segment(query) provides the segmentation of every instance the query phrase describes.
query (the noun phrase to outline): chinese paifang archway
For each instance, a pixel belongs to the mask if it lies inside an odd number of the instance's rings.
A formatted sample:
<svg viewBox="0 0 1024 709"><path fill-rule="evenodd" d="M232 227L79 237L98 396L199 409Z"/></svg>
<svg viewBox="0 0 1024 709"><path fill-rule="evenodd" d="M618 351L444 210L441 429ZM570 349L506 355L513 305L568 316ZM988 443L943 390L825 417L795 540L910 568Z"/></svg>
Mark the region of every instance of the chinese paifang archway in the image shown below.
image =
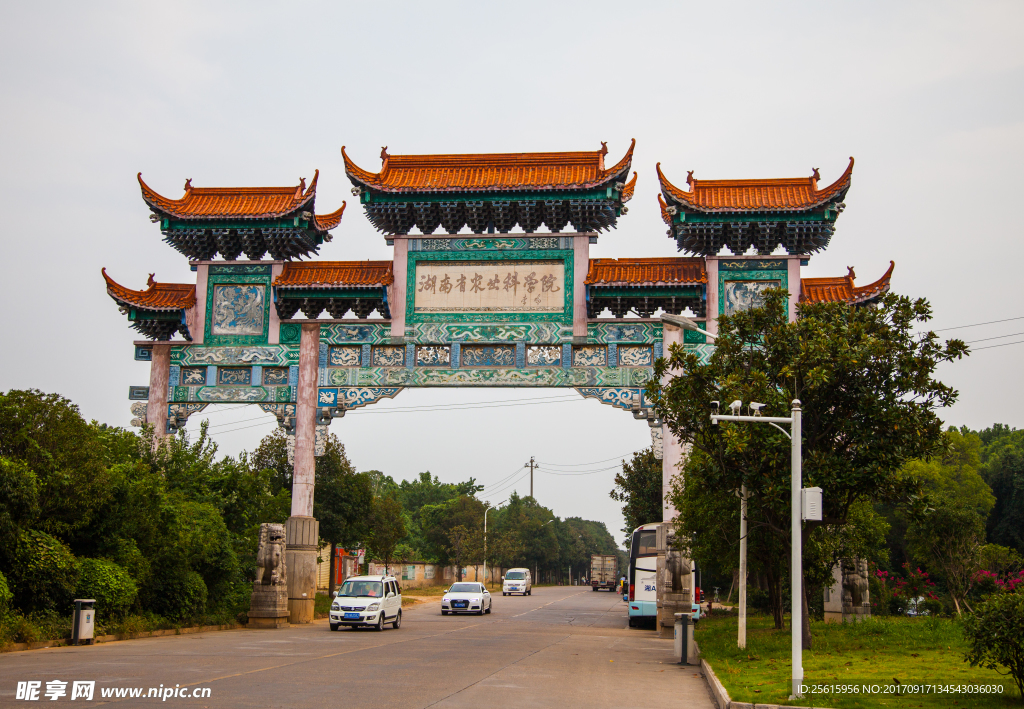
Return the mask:
<svg viewBox="0 0 1024 709"><path fill-rule="evenodd" d="M135 359L152 362L149 385L129 388L137 425L151 424L157 437L173 435L191 415L212 403L251 403L274 415L289 435L294 461L292 511L286 528L290 621L312 620L318 525L312 515L315 454L330 420L413 387L567 387L647 421L663 463L665 489L685 453L647 406L643 390L667 345L679 344L706 359L712 348L699 333L664 324L655 313L688 314L714 334L718 317L751 306L770 285L789 289L791 318L799 301L843 301L855 305L870 303L888 291L892 268L871 285L856 286L853 271L836 278L801 279L800 267L830 243L851 182L853 159L835 182L820 189L817 177L749 180L697 180L689 172L684 190L671 183L658 166L660 212L683 257L590 259L589 248L626 213L638 177L631 170L633 145L609 168L604 143L599 151L512 154L392 155L382 149L379 173L359 168L342 148L345 169L367 218L393 248L392 261L297 261L316 253L342 220L346 205L323 215L315 211L317 177L291 187L205 188L186 182L184 196L174 200L156 193L138 176L143 198L167 243L191 261L195 284L160 284L151 273L145 291L124 288L103 271L107 291L145 340L135 341ZM666 504L666 521L676 513Z"/></svg>

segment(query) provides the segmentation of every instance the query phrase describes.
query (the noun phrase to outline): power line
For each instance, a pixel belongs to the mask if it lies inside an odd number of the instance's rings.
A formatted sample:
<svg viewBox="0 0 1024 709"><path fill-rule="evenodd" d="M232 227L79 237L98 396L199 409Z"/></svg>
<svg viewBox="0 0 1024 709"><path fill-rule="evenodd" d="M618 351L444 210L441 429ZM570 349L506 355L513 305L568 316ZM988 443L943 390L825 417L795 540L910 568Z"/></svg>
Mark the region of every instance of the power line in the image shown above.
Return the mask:
<svg viewBox="0 0 1024 709"><path fill-rule="evenodd" d="M606 472L610 470L617 470L621 466L612 466L605 468L596 470L579 472L558 472L542 469L544 468L539 468L540 471L547 474L563 476L576 476L591 475Z"/></svg>
<svg viewBox="0 0 1024 709"><path fill-rule="evenodd" d="M521 475L516 479L507 484L502 486L495 490L485 491L488 495L493 495L515 487L526 477L528 471L523 471Z"/></svg>
<svg viewBox="0 0 1024 709"><path fill-rule="evenodd" d="M983 342L997 339L1001 339L1009 337L1016 336L1024 335L1024 332L1020 332L999 336L997 336L970 341L966 341L965 344L970 344L978 342Z"/></svg>
<svg viewBox="0 0 1024 709"><path fill-rule="evenodd" d="M983 325L994 325L997 323L1008 323L1015 320L1024 320L1024 316L1019 316L1016 318L1007 318L1003 320L991 320L986 323L975 323L971 325L958 325L953 328L940 328L937 330L932 330L932 332L944 332L947 330L962 330L965 328L979 328Z"/></svg>
<svg viewBox="0 0 1024 709"><path fill-rule="evenodd" d="M628 454L620 456L616 456L606 459L588 463L566 464L557 464L542 462L538 464L552 467L560 467L564 468L575 467L582 467L610 461L610 460L621 459L625 458Z"/></svg>
<svg viewBox="0 0 1024 709"><path fill-rule="evenodd" d="M977 348L972 351L977 351L994 348L1012 345L1020 344L1024 344L1024 340L1016 341L1017 342L1004 343Z"/></svg>
<svg viewBox="0 0 1024 709"><path fill-rule="evenodd" d="M513 477L521 472L521 468L517 467L513 472L506 476L496 481L484 486L485 491L490 488L500 485Z"/></svg>

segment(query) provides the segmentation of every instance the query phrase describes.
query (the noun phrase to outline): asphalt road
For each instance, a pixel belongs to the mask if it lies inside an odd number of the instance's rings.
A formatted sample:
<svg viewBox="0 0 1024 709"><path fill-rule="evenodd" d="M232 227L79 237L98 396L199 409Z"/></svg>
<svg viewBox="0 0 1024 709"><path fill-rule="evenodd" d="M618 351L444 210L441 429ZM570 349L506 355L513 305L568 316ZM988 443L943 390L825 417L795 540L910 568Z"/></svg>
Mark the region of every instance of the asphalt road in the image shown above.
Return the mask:
<svg viewBox="0 0 1024 709"><path fill-rule="evenodd" d="M521 709L533 707L612 707L626 709L654 706L711 709L715 706L697 669L673 664L671 640L657 639L653 630L627 629L625 604L614 594L575 587L536 588L530 597L494 595L492 615L441 617L439 600L405 608L402 627L378 632L369 629L330 631L325 620L279 630L236 630L0 654L0 706L29 706L15 698L18 681L41 680L40 700L51 706L70 701L73 680L96 680L94 697L88 705L233 707L452 708L506 705ZM144 698L149 687L210 688L210 698ZM142 687L143 698L102 699L102 688ZM49 680L67 681L67 695L52 702L43 695Z"/></svg>

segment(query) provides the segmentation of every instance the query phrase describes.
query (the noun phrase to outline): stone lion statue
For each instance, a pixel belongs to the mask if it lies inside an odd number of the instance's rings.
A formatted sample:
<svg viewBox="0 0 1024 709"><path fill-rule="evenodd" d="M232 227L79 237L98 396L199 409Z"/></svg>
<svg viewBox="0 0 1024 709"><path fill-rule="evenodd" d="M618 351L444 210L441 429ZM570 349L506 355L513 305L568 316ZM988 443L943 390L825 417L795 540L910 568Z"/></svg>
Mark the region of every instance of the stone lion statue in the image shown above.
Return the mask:
<svg viewBox="0 0 1024 709"><path fill-rule="evenodd" d="M257 572L256 585L282 586L286 584L285 548L286 540L285 525L273 523L263 523L260 527L260 535L257 556Z"/></svg>

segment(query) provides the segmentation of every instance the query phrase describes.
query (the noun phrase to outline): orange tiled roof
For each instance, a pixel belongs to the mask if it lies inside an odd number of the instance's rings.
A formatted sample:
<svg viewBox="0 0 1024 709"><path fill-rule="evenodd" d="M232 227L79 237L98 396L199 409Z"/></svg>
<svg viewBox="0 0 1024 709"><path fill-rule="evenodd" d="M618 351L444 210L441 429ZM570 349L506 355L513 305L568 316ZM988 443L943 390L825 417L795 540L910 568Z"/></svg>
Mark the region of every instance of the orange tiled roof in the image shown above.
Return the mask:
<svg viewBox="0 0 1024 709"><path fill-rule="evenodd" d="M147 284L148 288L144 291L131 290L118 284L107 275L104 268L101 272L106 282L108 294L117 302L142 309L156 311L170 311L190 308L196 304L195 284L181 284L157 283L154 278L154 274L150 274Z"/></svg>
<svg viewBox="0 0 1024 709"><path fill-rule="evenodd" d="M383 192L443 192L584 189L600 186L628 173L635 144L634 139L624 157L610 169L604 168L605 145L598 151L535 153L413 155L389 155L384 148L381 153L383 163L380 173L372 173L357 166L348 156L343 145L342 153L347 173L352 181Z"/></svg>
<svg viewBox="0 0 1024 709"><path fill-rule="evenodd" d="M845 302L853 304L865 303L878 298L889 291L891 277L895 264L891 260L889 269L879 280L869 285L857 287L854 283L855 275L853 268L849 268L849 273L842 277L814 278L801 279L801 302Z"/></svg>
<svg viewBox="0 0 1024 709"><path fill-rule="evenodd" d="M621 193L621 201L624 203L630 201L634 195L638 174L634 171L633 177L626 183Z"/></svg>
<svg viewBox="0 0 1024 709"><path fill-rule="evenodd" d="M617 286L646 286L708 283L704 258L669 257L661 258L591 259L585 284L590 285Z"/></svg>
<svg viewBox="0 0 1024 709"><path fill-rule="evenodd" d="M708 212L733 211L802 211L842 198L850 185L854 160L851 156L847 169L834 183L823 189L817 188L817 169L812 177L799 178L731 180L697 180L689 173L687 179L690 189L685 191L673 185L663 174L658 163L657 170L662 190L666 198L690 209Z"/></svg>
<svg viewBox="0 0 1024 709"><path fill-rule="evenodd" d="M319 231L328 231L335 228L339 225L347 203L343 201L342 206L334 212L327 214L315 215L315 222Z"/></svg>
<svg viewBox="0 0 1024 709"><path fill-rule="evenodd" d="M314 262L291 262L284 264L282 273L274 279L273 285L277 287L294 288L345 287L362 287L385 286L393 284L393 261L316 261Z"/></svg>
<svg viewBox="0 0 1024 709"><path fill-rule="evenodd" d="M282 217L293 213L314 201L318 174L318 169L307 189L304 177L297 186L287 187L212 188L193 187L189 179L185 185L185 193L182 198L176 200L165 197L157 193L145 183L139 172L138 177L144 199L154 210L182 219L221 219L225 218L262 219ZM338 212L317 218L329 223L336 214L340 222L341 208ZM325 230L337 225L337 221L331 226L325 226Z"/></svg>

